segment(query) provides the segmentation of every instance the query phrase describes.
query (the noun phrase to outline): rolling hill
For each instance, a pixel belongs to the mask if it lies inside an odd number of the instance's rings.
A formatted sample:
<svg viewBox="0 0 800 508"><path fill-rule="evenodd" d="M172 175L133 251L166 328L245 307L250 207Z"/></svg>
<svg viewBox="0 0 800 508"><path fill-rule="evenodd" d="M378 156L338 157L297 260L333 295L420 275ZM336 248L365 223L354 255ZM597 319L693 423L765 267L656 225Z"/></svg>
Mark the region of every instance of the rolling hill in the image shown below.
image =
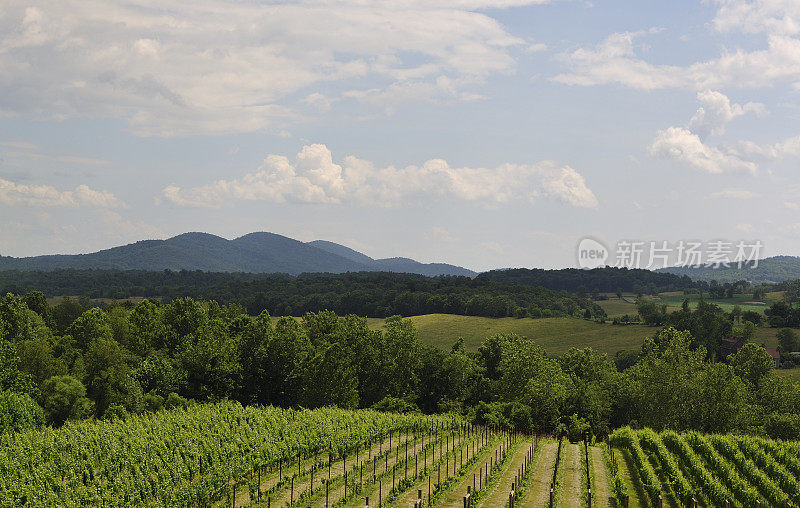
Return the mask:
<svg viewBox="0 0 800 508"><path fill-rule="evenodd" d="M674 267L658 269L656 272L687 276L694 280L716 281L721 283L728 282L735 282L741 280L746 280L752 283L778 283L790 280L800 279L800 257L792 256L775 256L759 260L756 267L746 266L739 269L735 266L714 268L709 266L691 267Z"/></svg>
<svg viewBox="0 0 800 508"><path fill-rule="evenodd" d="M405 258L374 259L342 245L320 240L306 243L276 234L263 232L251 233L232 240L209 234L193 232L183 234L164 240L147 240L86 254L68 255L49 255L19 258L0 256L0 270L32 270L49 271L59 269L148 270L198 270L216 272L283 273L295 275L302 273L327 272L333 273L373 271L412 273L424 275L450 275L473 276L476 272L453 265L438 263L425 264Z"/></svg>

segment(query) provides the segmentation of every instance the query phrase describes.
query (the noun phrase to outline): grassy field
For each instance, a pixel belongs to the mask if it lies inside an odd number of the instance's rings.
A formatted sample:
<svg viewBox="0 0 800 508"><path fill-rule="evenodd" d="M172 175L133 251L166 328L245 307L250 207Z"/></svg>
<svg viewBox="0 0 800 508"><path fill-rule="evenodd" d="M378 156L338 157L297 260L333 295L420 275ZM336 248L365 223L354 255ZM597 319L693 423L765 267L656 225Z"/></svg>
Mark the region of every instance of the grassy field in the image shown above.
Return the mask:
<svg viewBox="0 0 800 508"><path fill-rule="evenodd" d="M541 319L491 318L442 314L430 314L410 317L418 331L422 340L439 348L449 350L459 337L464 337L466 348L475 351L485 338L498 333L513 333L533 339L551 353L560 354L572 347L590 347L612 355L621 350L640 348L644 338L658 329L639 325L615 326L609 323L602 324L575 318L549 318ZM373 329L382 329L384 320L369 319L370 325Z"/></svg>
<svg viewBox="0 0 800 508"><path fill-rule="evenodd" d="M573 347L581 348L588 347L604 352L612 356L618 351L639 349L644 338L657 332L658 328L641 325L628 325L624 326L598 323L576 318L551 318L539 319L493 318L440 314L431 314L409 317L417 329L422 340L444 350L449 350L459 337L463 337L468 350L475 351L485 338L498 333L512 333L533 339L550 353L560 354ZM770 347L776 347L777 341L775 336L777 329L764 327L756 330L755 342ZM382 329L384 325L383 319L367 318L371 329Z"/></svg>
<svg viewBox="0 0 800 508"><path fill-rule="evenodd" d="M717 299L713 299L705 298L705 301L715 304L722 308L724 311L729 312L738 304L741 308L743 312L749 310L761 313L773 303L767 299L757 300L753 300L751 294L736 294L733 298ZM668 310L679 309L685 299L688 299L691 307L695 308L700 297L697 294L685 295L681 292L674 292L672 293L662 293L655 298L668 306Z"/></svg>
<svg viewBox="0 0 800 508"><path fill-rule="evenodd" d="M709 299L706 294L705 301L717 305L727 312L731 311L735 305L739 305L743 311L751 310L762 314L772 303L782 298L782 292L768 293L764 299L755 302L749 294L738 294L730 299ZM621 301L616 295L607 295L609 300L599 300L595 303L601 306L610 318L620 317L626 314L633 316L637 313L635 303L636 295L626 293ZM691 308L695 308L699 299L698 294L685 295L681 292L670 292L646 297L667 305L668 313L680 309L684 299L688 299Z"/></svg>
<svg viewBox="0 0 800 508"><path fill-rule="evenodd" d="M800 368L797 367L792 369L779 369L776 371L779 376L785 377L792 380L796 382L800 382Z"/></svg>

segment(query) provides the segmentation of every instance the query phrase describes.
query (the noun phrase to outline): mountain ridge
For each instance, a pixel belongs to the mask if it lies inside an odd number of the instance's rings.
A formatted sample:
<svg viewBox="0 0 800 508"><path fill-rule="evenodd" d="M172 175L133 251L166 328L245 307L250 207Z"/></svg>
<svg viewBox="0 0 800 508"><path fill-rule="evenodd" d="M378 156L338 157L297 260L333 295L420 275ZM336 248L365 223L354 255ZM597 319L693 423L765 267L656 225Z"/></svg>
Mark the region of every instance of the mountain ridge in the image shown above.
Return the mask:
<svg viewBox="0 0 800 508"><path fill-rule="evenodd" d="M188 232L163 240L145 240L84 254L55 254L16 258L0 256L0 270L49 271L65 268L83 269L150 270L199 270L213 272L284 273L292 274L323 272L337 273L367 271L380 271L410 273L425 275L456 275L473 276L477 273L465 268L444 263L422 263L406 258L375 259L343 245L323 240L304 242L270 232L254 232L230 240L216 235L202 232Z"/></svg>
<svg viewBox="0 0 800 508"><path fill-rule="evenodd" d="M752 283L778 283L790 280L800 279L800 257L787 255L778 255L759 259L756 267L749 266L738 268L733 264L729 267L714 268L707 265L696 267L668 267L655 270L657 272L690 276L693 280L716 281L721 283L728 282L735 282L739 280L746 280Z"/></svg>

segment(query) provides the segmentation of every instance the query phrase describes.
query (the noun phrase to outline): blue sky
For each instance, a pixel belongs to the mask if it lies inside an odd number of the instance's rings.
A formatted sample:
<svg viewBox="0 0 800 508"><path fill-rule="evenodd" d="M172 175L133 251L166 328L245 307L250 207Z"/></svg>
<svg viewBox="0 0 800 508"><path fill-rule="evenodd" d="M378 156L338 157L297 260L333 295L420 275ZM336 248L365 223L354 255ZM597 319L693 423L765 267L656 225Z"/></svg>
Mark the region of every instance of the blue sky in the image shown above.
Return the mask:
<svg viewBox="0 0 800 508"><path fill-rule="evenodd" d="M28 2L0 1L0 255L86 252L147 238L164 238L187 231L205 231L230 238L261 229L305 240L326 239L343 243L374 257L402 255L425 261L446 261L479 270L511 266L573 267L577 241L588 235L605 241L761 240L765 254L800 254L800 179L800 3L782 1L614 2L498 0L233 2L229 1Z"/></svg>

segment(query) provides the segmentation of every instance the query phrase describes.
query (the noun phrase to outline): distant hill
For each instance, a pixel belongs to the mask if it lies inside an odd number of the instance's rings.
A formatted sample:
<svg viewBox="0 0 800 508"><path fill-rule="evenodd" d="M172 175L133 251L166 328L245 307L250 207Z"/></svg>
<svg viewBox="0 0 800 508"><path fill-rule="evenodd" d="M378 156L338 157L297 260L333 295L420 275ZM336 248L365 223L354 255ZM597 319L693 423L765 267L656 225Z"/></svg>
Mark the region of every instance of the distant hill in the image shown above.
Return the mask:
<svg viewBox="0 0 800 508"><path fill-rule="evenodd" d="M251 233L232 240L209 234L193 232L183 234L164 240L147 240L86 254L70 255L51 255L20 258L0 256L0 270L31 270L50 271L60 269L144 270L152 271L169 270L199 270L211 272L285 273L292 274L326 272L333 273L375 271L411 273L431 276L438 275L474 276L476 272L458 266L436 263L426 264L405 258L374 259L347 247L331 242L318 240L306 243L276 234L263 232Z"/></svg>
<svg viewBox="0 0 800 508"><path fill-rule="evenodd" d="M694 267L674 267L658 269L657 272L688 276L694 280L703 280L708 281L715 280L722 283L727 282L735 282L741 280L746 280L752 283L778 283L790 280L800 279L800 257L790 256L776 256L759 260L757 268L747 266L740 269L735 266L725 268L721 267L716 269L708 266Z"/></svg>
<svg viewBox="0 0 800 508"><path fill-rule="evenodd" d="M658 273L648 270L611 267L603 267L589 270L574 268L548 270L544 269L528 269L524 268L512 269L494 270L480 274L478 278L484 278L500 282L540 286L553 290L560 290L574 292L583 287L588 293L596 289L601 292L615 292L618 288L625 292L649 292L654 289L660 291L672 291L692 287L692 282L690 278L668 273Z"/></svg>

